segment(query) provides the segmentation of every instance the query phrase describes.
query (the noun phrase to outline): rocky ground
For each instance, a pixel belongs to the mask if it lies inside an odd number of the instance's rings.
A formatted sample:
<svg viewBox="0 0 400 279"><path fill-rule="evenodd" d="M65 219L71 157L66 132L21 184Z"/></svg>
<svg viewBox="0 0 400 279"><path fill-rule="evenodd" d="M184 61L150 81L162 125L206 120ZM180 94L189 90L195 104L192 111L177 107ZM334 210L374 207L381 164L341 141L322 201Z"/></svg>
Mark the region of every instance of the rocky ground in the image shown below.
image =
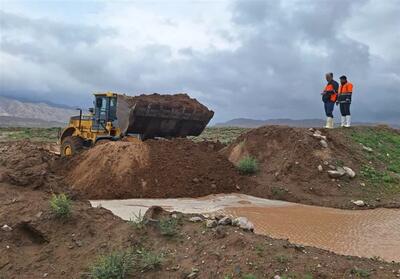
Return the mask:
<svg viewBox="0 0 400 279"><path fill-rule="evenodd" d="M44 192L2 183L0 187L0 247L0 278L89 278L101 256L118 255L132 255L125 259L124 265L128 266L127 260L131 261L125 278L396 278L400 276L400 264L382 262L377 259L367 259L337 255L320 249L293 245L284 240L277 240L255 234L231 225L219 225L213 224L208 227L204 221L195 222L195 217L178 213L158 212L154 210L152 214L147 213L142 223L125 222L103 208L91 208L88 202L83 200L73 200L71 216L59 219L50 208L49 202L51 195ZM176 220L167 226L164 224L171 220Z"/></svg>

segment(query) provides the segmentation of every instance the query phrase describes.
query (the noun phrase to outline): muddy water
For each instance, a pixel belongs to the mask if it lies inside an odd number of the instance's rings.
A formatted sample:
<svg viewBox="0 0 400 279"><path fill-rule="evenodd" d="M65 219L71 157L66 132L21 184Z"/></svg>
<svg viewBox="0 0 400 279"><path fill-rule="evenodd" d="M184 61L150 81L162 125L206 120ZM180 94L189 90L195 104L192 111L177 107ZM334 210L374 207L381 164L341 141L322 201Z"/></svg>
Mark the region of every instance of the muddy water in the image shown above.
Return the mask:
<svg viewBox="0 0 400 279"><path fill-rule="evenodd" d="M389 261L400 261L400 209L382 209L355 211L301 205L292 203L264 199L238 194L230 195L213 195L196 199L139 199L121 200L91 201L93 206L103 206L122 218L128 220L140 211L144 212L149 206L158 205L169 211L175 210L186 213L199 213L210 214L221 212L234 216L245 216L254 223L256 232L276 238L288 238L291 242L326 249L341 254L368 257L377 256Z"/></svg>

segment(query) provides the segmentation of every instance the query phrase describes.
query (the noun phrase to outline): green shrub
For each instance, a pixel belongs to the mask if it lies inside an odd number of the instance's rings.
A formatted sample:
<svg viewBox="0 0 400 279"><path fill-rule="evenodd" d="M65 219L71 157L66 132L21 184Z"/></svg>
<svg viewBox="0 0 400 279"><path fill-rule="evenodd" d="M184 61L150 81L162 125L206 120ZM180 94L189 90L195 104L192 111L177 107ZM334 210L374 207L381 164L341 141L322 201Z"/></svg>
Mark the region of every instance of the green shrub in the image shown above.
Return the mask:
<svg viewBox="0 0 400 279"><path fill-rule="evenodd" d="M103 256L98 259L96 263L92 266L90 272L91 278L98 279L124 279L130 272L134 266L134 257L132 253L124 251L122 252L114 252L108 255Z"/></svg>
<svg viewBox="0 0 400 279"><path fill-rule="evenodd" d="M168 219L161 219L159 223L159 226L161 234L167 236L173 236L177 234L177 229L178 221L174 218L170 218Z"/></svg>
<svg viewBox="0 0 400 279"><path fill-rule="evenodd" d="M278 262L284 264L288 262L289 262L289 260L287 256L283 255L279 255L275 257Z"/></svg>
<svg viewBox="0 0 400 279"><path fill-rule="evenodd" d="M369 278L370 276L370 272L366 270L362 269L354 268L351 270L351 274L352 274L358 277L359 278Z"/></svg>
<svg viewBox="0 0 400 279"><path fill-rule="evenodd" d="M253 174L257 172L258 170L258 163L256 159L250 156L247 156L242 159L239 162L237 167L241 173L246 174Z"/></svg>
<svg viewBox="0 0 400 279"><path fill-rule="evenodd" d="M144 214L143 216L140 209L139 212L136 216L136 214L133 214L133 218L130 218L130 221L127 222L133 227L138 230L140 230L144 229L145 225L145 223Z"/></svg>
<svg viewBox="0 0 400 279"><path fill-rule="evenodd" d="M245 276L244 274L242 278L245 279L256 279L256 276L252 274L245 274Z"/></svg>
<svg viewBox="0 0 400 279"><path fill-rule="evenodd" d="M59 218L66 218L70 216L71 212L71 201L66 195L62 193L63 194L55 195L54 193L50 201L50 207L54 214Z"/></svg>
<svg viewBox="0 0 400 279"><path fill-rule="evenodd" d="M145 250L144 249L137 251L137 252L140 258L139 264L141 269L144 270L151 270L155 269L160 266L163 260L163 255L154 253L151 251Z"/></svg>
<svg viewBox="0 0 400 279"><path fill-rule="evenodd" d="M265 249L263 244L257 244L255 247L255 248L257 255L261 257L261 255L262 257Z"/></svg>

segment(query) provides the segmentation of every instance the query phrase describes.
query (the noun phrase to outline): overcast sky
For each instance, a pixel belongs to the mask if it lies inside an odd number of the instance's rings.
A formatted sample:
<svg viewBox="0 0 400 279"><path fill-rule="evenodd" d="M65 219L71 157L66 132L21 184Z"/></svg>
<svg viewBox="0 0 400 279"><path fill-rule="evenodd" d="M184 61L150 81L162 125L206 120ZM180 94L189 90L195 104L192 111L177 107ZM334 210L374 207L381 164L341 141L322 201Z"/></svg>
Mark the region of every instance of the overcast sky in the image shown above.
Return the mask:
<svg viewBox="0 0 400 279"><path fill-rule="evenodd" d="M344 73L354 85L353 117L359 121L385 121L400 124L400 0L326 0L210 1L86 1L0 1L0 94L35 100L39 99L67 105L90 106L92 92L109 90L129 94L156 92L163 93L186 92L214 110L217 122L239 117L262 119L275 118L324 118L320 93L325 84L324 76L325 72L334 72L336 79ZM339 115L337 107L334 114Z"/></svg>

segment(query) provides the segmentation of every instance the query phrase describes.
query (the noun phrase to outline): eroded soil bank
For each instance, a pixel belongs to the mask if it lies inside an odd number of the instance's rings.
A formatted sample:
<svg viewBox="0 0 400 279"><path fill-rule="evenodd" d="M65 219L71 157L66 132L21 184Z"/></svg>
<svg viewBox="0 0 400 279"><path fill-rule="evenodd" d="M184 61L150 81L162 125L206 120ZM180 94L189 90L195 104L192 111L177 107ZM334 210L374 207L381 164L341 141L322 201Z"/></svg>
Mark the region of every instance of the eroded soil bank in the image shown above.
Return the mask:
<svg viewBox="0 0 400 279"><path fill-rule="evenodd" d="M50 194L39 191L4 184L0 186L0 225L8 224L13 230L0 232L0 278L90 278L89 270L98 257L114 251L125 251L129 249L136 251L149 251L162 257L161 263L152 269L145 268L137 264L127 278L185 278L195 270L198 278L245 278L251 274L256 278L271 278L277 275L288 278L358 278L362 275L371 278L394 278L399 275L400 264L384 262L377 260L339 255L312 247L300 247L283 240L278 240L244 231L230 226L219 226L213 229L205 228L203 223L188 222L189 216L177 213L178 223L175 234L170 236L162 235L158 225L147 225L142 229L137 229L104 209L91 207L87 201L73 201L71 218L63 220L57 219L49 209ZM162 218L171 218L171 214L165 213Z"/></svg>
<svg viewBox="0 0 400 279"><path fill-rule="evenodd" d="M349 129L310 129L279 126L264 126L250 131L240 136L232 143L221 151L232 163L237 164L248 155L257 160L259 168L257 173L248 177L254 182L246 185L242 192L251 195L267 198L291 201L298 203L330 207L345 208L352 208L351 200L363 200L370 207L399 207L400 203L400 131L386 126L370 127L353 127ZM340 175L346 167L350 167L356 177L350 177L346 174ZM332 176L328 173L333 171Z"/></svg>

